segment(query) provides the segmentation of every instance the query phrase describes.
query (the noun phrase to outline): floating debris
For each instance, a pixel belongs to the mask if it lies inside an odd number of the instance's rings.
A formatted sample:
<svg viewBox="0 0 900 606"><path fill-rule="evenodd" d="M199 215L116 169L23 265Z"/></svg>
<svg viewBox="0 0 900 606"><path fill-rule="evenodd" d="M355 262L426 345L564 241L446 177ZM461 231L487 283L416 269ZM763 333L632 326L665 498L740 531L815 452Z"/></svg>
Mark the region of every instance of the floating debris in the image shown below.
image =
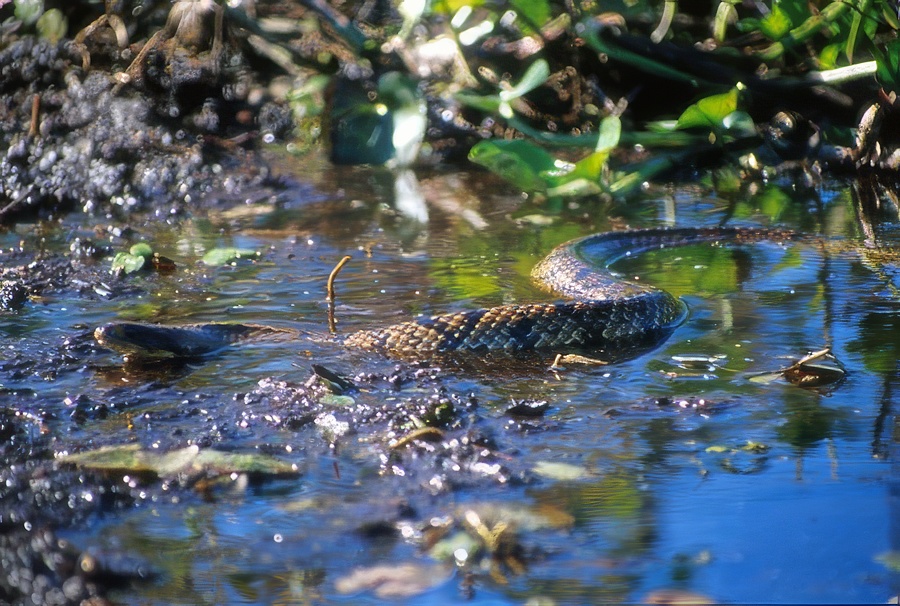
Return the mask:
<svg viewBox="0 0 900 606"><path fill-rule="evenodd" d="M205 265L212 266L218 266L233 265L242 260L255 261L261 256L259 252L253 249L230 247L224 247L222 248L215 248L210 250L203 256L202 261Z"/></svg>
<svg viewBox="0 0 900 606"><path fill-rule="evenodd" d="M750 382L767 384L783 378L792 384L806 388L834 387L845 379L846 373L831 353L829 347L809 354L788 367L756 374L749 377Z"/></svg>

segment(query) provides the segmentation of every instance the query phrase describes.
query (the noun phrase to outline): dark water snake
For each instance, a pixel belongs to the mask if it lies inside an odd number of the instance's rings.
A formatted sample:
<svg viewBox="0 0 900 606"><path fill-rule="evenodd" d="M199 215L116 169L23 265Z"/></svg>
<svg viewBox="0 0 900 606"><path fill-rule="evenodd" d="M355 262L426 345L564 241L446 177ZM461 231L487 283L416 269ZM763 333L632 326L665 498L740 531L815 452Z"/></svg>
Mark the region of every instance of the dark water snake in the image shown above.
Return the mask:
<svg viewBox="0 0 900 606"><path fill-rule="evenodd" d="M607 267L623 256L656 249L704 243L744 243L765 240L780 241L794 238L792 232L744 228L718 227L620 231L592 235L560 245L533 268L532 278L560 300L556 302L513 304L422 318L378 329L358 331L342 341L347 346L404 357L425 357L446 352L527 351L565 352L578 351L614 352L618 349L649 348L663 341L685 319L686 307L668 292L617 277ZM120 352L130 359L158 357L201 357L244 338L293 332L259 325L218 323L171 326L114 321L95 330L95 338L101 345Z"/></svg>

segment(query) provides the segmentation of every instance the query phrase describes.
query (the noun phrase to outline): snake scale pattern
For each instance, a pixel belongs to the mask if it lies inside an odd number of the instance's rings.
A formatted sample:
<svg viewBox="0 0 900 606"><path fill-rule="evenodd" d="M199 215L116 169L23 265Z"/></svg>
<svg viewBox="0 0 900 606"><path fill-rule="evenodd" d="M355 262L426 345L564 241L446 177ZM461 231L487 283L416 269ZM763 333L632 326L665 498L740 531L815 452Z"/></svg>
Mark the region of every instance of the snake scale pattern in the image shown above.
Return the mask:
<svg viewBox="0 0 900 606"><path fill-rule="evenodd" d="M353 333L344 340L344 345L401 357L424 357L441 353L463 351L483 352L490 351L615 351L622 348L648 347L663 341L684 319L687 310L680 301L665 291L622 279L611 272L607 267L621 257L654 249L705 243L744 243L765 240L779 241L794 238L791 232L743 228L717 227L709 228L653 229L602 233L571 241L557 247L532 270L532 278L560 301L552 303L513 304L422 318L382 328ZM204 355L238 340L261 334L291 332L263 326L239 324L207 324L172 327L134 323L112 323L98 328L95 335L100 344L132 357L168 355L186 357Z"/></svg>

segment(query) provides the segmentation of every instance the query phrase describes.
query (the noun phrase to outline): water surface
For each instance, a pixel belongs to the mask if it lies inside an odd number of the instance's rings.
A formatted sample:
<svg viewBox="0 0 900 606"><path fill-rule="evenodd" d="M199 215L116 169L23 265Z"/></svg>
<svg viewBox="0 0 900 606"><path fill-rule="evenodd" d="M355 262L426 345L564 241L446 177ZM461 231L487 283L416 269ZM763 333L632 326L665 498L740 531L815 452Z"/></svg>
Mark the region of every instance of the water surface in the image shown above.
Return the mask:
<svg viewBox="0 0 900 606"><path fill-rule="evenodd" d="M899 592L895 553L899 552L896 407L900 384L900 317L896 257L876 256L855 185L834 183L787 195L774 183L723 195L697 185L674 185L621 204L598 200L552 205L526 199L483 174L418 174L422 201L397 200L390 172L321 166L312 180L266 198L170 223L149 219L134 225L139 235L180 266L175 274L130 277L142 292L134 297L70 296L46 299L0 318L2 348L53 347L106 321L124 319L171 323L225 321L262 323L299 330L296 341L251 343L164 375L129 374L114 353L99 349L51 377L22 373L0 378L6 398L19 407L67 412L66 400L82 395L109 406L110 414L76 426L58 422L65 448L86 449L117 437L149 447L176 448L202 434L216 448L270 452L300 467L300 478L218 490L210 498L172 497L149 485L145 503L65 533L80 546L133 553L160 575L115 597L124 603L392 603L400 598L344 583L355 569L412 564L433 571L435 582L405 598L412 603L519 603L544 597L550 603L640 602L662 589L692 592L723 602L884 602ZM400 362L341 348L340 335L421 315L544 297L528 280L529 269L555 245L581 235L626 227L722 225L783 226L818 237L798 242L662 250L622 260L615 270L673 292L689 305L689 317L665 344L642 356L613 365L549 368L553 360L471 362L440 371L441 389L479 403L472 421L511 472L507 477L488 468L457 475L450 486L411 459L384 463L377 435L346 435L335 448L316 431L241 422L242 396L265 378L304 383L314 362L350 376L365 372L390 374ZM519 566L499 559L441 560L416 534L441 519L459 519L489 506L503 522L527 511L546 522L533 527L518 522ZM827 347L847 375L841 383L817 389L751 378ZM73 215L54 228L21 225L0 237L0 245L65 250L75 236L91 236L93 219ZM224 246L252 248L263 253L257 262L212 269L198 262L208 249ZM344 254L353 257L337 279L336 336L329 331L324 278ZM382 406L428 390L410 383L398 391L373 387L352 396ZM547 400L547 415L525 421L504 414L512 399ZM896 222L876 224L876 244L897 250ZM306 174L308 161L281 169ZM186 429L184 409L197 410Z"/></svg>

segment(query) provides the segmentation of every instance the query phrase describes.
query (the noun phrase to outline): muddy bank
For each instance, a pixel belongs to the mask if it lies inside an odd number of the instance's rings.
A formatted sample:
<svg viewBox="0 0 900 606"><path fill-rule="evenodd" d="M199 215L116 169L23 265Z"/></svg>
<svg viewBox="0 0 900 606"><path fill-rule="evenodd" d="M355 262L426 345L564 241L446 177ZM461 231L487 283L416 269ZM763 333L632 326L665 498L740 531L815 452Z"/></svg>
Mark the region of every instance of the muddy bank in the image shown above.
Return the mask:
<svg viewBox="0 0 900 606"><path fill-rule="evenodd" d="M123 218L130 212L151 210L159 218L177 217L198 205L205 192L237 193L249 185L274 184L266 165L254 150L260 138L280 136L292 127L288 110L272 102L241 61L231 62L214 78L195 73L196 82L167 81L150 95L132 86L121 86L108 70L96 69L86 72L73 63L70 42L53 43L25 35L0 48L0 70L3 76L0 88L0 181L5 205L0 211L0 220L7 223L29 216L49 217L71 210L81 210L102 216L111 213Z"/></svg>

